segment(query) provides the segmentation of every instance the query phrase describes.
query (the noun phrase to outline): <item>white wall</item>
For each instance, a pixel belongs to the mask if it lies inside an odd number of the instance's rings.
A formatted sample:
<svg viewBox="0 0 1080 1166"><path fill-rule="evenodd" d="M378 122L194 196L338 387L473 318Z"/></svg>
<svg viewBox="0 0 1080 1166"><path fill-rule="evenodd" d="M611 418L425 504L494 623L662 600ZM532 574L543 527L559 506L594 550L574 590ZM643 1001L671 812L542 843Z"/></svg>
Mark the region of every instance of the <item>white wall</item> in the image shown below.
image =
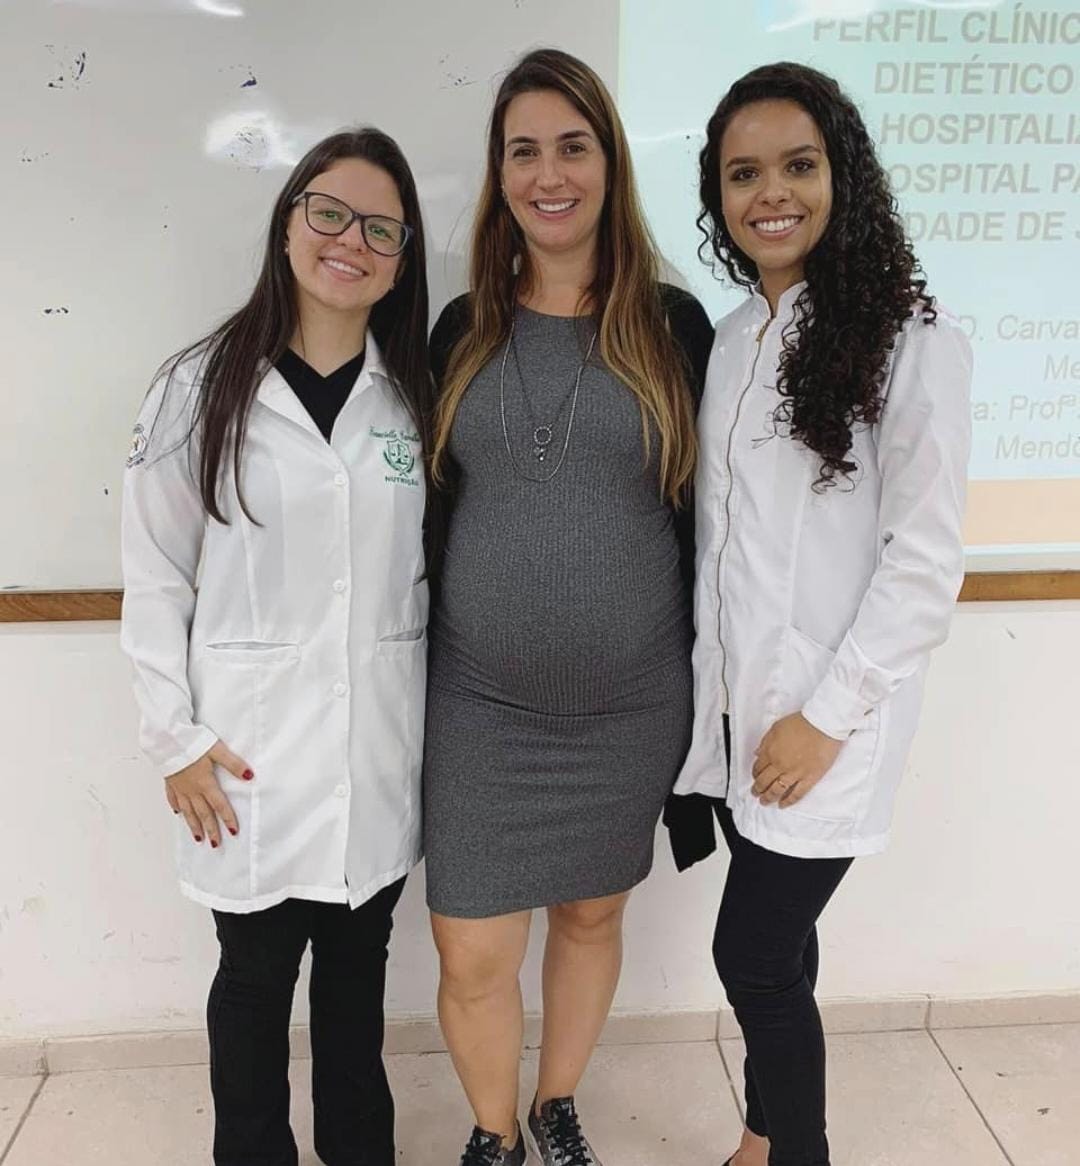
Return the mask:
<svg viewBox="0 0 1080 1166"><path fill-rule="evenodd" d="M1080 603L964 606L931 671L926 711L901 800L893 847L884 857L858 861L830 908L823 929L822 996L883 997L918 993L977 996L1080 988L1080 903L1075 893L1080 783L1072 732L1080 713L1076 678L1080 649ZM216 955L209 914L179 897L171 867L171 821L158 782L138 755L127 671L113 623L0 627L0 739L6 744L0 771L0 1038L198 1027ZM627 1012L713 1008L721 999L707 952L724 869L722 857L677 877L661 837L655 872L630 903L625 968L616 1007ZM389 1010L397 1014L432 1014L435 972L418 872L399 910L389 980ZM538 1007L536 943L527 974L527 1004Z"/></svg>

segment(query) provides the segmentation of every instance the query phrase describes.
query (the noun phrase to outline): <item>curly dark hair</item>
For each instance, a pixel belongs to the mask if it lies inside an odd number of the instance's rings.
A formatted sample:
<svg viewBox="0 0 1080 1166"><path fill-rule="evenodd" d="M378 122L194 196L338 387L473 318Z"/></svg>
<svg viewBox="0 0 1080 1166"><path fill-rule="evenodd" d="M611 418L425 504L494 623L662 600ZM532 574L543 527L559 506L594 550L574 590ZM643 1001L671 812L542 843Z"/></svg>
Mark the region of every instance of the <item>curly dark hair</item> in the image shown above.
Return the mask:
<svg viewBox="0 0 1080 1166"><path fill-rule="evenodd" d="M936 319L935 305L905 232L889 182L858 109L833 78L802 64L782 62L756 68L731 85L708 122L706 142L699 156L701 213L696 222L705 237L698 254L715 268L717 259L737 285L749 288L759 281L757 264L736 245L725 224L722 205L720 159L722 139L732 115L743 106L765 100L789 100L799 105L813 118L822 135L831 170L833 194L831 214L822 237L804 261L805 286L797 300L799 326L785 334L776 387L783 399L773 418L777 426L821 456L823 462L813 488L819 492L835 484L838 475L849 479L858 466L849 457L855 423L873 424L881 416L888 361L898 333L917 305L926 324Z"/></svg>

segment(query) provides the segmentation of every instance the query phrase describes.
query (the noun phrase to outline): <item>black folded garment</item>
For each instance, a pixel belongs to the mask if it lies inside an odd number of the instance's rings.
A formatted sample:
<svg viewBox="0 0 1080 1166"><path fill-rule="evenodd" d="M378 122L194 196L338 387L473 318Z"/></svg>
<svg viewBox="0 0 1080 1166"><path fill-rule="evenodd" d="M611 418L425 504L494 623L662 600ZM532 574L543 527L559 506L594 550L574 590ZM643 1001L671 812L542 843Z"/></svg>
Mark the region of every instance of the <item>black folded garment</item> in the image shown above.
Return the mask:
<svg viewBox="0 0 1080 1166"><path fill-rule="evenodd" d="M662 820L668 831L671 848L676 867L681 872L712 854L716 848L714 813L715 799L702 794L669 795L665 803Z"/></svg>

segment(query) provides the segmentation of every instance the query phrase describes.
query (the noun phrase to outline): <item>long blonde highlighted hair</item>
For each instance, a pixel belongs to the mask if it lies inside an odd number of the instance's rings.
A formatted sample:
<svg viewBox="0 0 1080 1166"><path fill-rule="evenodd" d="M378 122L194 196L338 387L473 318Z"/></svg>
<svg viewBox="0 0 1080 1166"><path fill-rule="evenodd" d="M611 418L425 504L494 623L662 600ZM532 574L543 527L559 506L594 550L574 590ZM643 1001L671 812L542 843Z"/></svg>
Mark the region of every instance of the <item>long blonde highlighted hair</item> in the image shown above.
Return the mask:
<svg viewBox="0 0 1080 1166"><path fill-rule="evenodd" d="M486 169L473 228L470 269L471 313L468 329L451 352L436 414L432 469L435 483L444 484L448 445L457 410L471 381L508 338L518 295L532 290L533 273L523 236L501 194L501 171L505 147L504 122L510 101L525 92L550 91L560 94L588 121L606 156L608 189L599 225L595 278L583 296L583 304L595 312L601 305L597 348L606 366L636 395L641 409L645 458L650 457L650 428L654 426L660 438L659 476L663 495L678 507L693 474L696 456L695 422L686 359L668 327L658 285L659 256L639 203L627 140L615 104L599 76L583 62L560 50L542 49L525 54L507 75L498 90L489 125Z"/></svg>

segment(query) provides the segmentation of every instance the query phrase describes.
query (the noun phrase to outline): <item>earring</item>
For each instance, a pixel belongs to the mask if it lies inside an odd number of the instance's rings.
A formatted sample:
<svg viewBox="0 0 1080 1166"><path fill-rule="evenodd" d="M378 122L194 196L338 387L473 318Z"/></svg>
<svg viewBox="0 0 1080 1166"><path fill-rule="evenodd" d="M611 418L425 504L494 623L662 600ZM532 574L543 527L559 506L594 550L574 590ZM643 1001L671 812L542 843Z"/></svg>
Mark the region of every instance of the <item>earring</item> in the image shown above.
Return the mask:
<svg viewBox="0 0 1080 1166"><path fill-rule="evenodd" d="M501 190L502 199L504 203L508 205L509 200L506 192L504 186Z"/></svg>

